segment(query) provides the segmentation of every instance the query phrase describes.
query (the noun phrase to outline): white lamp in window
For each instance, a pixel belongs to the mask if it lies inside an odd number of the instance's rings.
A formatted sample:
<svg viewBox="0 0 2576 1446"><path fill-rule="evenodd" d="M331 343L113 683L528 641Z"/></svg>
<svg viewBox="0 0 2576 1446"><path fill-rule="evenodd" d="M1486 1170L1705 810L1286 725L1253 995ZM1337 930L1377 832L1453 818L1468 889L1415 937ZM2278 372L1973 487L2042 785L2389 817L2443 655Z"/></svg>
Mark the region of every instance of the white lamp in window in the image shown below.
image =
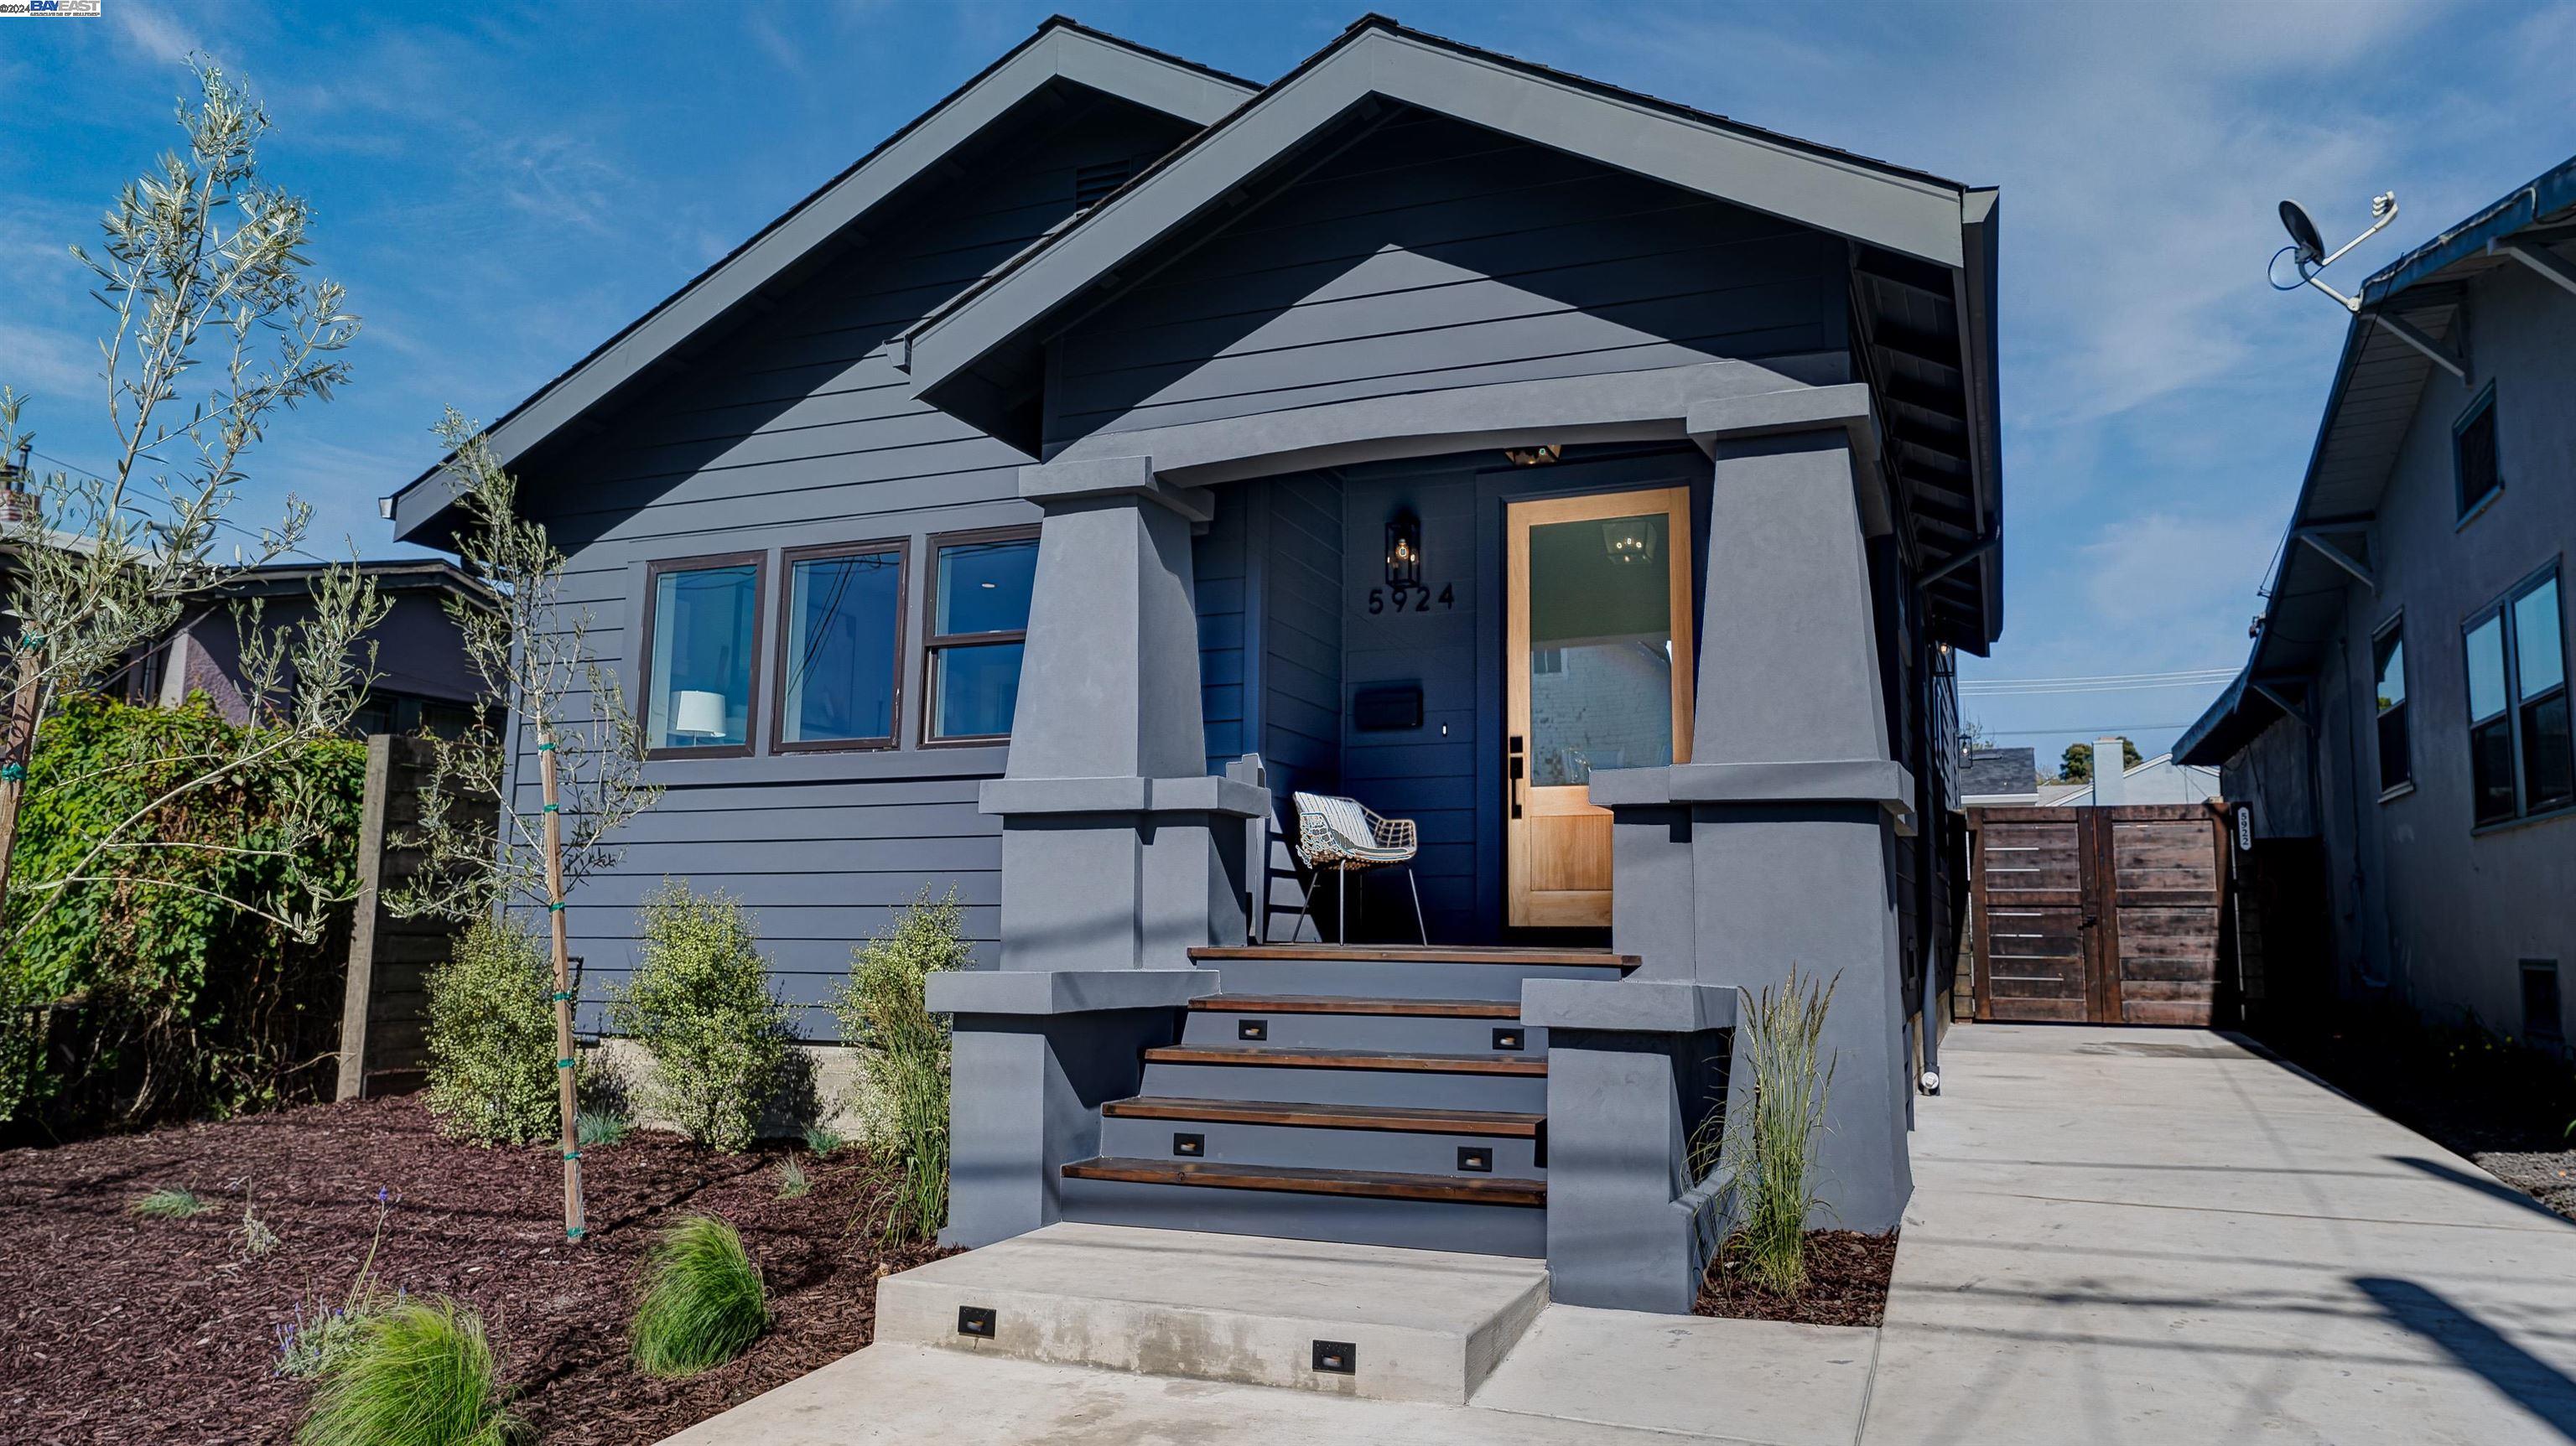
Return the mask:
<svg viewBox="0 0 2576 1446"><path fill-rule="evenodd" d="M726 735L726 709L723 695L712 691L680 690L674 696L672 733L695 739L717 738Z"/></svg>

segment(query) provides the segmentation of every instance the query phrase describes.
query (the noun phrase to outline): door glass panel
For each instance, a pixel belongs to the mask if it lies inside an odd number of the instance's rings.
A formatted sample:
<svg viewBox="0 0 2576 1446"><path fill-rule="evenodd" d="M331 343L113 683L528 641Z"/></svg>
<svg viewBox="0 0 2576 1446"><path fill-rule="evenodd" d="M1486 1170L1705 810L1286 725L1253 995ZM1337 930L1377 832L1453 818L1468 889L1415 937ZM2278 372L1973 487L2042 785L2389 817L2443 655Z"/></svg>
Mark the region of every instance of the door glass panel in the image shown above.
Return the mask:
<svg viewBox="0 0 2576 1446"><path fill-rule="evenodd" d="M1529 542L1531 784L1538 787L1583 785L1593 770L1659 766L1673 762L1673 656L1669 520L1663 514L1535 525Z"/></svg>

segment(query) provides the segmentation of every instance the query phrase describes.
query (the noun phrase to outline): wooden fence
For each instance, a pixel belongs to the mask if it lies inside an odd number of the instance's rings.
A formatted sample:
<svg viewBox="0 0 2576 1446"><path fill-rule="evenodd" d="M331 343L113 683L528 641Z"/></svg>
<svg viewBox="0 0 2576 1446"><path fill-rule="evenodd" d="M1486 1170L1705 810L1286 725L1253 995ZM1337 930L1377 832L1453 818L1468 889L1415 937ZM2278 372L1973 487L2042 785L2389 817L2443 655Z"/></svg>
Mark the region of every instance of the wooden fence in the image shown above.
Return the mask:
<svg viewBox="0 0 2576 1446"><path fill-rule="evenodd" d="M420 850L402 844L419 820L419 797L432 763L430 746L412 736L378 735L369 738L358 864L360 891L353 917L344 992L336 1099L345 1099L416 1089L426 1076L426 976L429 969L448 960L462 925L435 918L395 918L383 902L413 878L421 863ZM490 827L493 812L489 803L468 819Z"/></svg>

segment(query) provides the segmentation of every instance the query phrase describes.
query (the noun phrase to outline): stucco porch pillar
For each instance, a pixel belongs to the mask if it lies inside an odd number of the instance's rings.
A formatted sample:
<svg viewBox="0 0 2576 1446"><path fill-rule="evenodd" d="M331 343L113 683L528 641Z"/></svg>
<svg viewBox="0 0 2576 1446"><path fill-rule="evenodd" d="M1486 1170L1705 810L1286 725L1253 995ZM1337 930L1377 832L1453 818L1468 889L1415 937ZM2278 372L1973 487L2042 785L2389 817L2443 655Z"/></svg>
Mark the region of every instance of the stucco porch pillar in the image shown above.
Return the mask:
<svg viewBox="0 0 2576 1446"><path fill-rule="evenodd" d="M1614 811L1614 947L1642 956L1638 978L1739 987L1750 997L1798 972L1814 980L1839 978L1823 1042L1837 1064L1820 1152L1822 1201L1809 1224L1879 1232L1896 1226L1911 1188L1894 846L1900 831L1910 831L1911 776L1890 758L1859 487L1850 430L1711 438L1713 480L1691 763L1593 775L1591 798Z"/></svg>
<svg viewBox="0 0 2576 1446"><path fill-rule="evenodd" d="M1142 1048L1175 1040L1186 1001L1215 987L1216 975L1191 966L1190 946L1243 941L1248 898L1243 821L1269 809L1266 790L1206 772L1191 550L1192 527L1209 516L1203 495L1162 486L1145 458L1024 468L1022 491L1045 509L1006 775L983 786L981 809L1002 818L1000 969L936 976L929 1007L955 1014L952 1201L944 1242L979 1246L1058 1220L1060 1166L1096 1152L1100 1102L1139 1091Z"/></svg>

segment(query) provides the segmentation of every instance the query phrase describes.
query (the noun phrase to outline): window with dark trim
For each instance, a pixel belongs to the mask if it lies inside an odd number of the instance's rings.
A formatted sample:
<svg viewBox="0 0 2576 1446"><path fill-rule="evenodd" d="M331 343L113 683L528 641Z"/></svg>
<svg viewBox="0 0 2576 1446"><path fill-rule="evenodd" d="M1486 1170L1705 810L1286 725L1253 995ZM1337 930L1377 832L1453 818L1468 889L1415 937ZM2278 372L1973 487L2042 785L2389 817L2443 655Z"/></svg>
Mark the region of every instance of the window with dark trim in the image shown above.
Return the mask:
<svg viewBox="0 0 2576 1446"><path fill-rule="evenodd" d="M2474 821L2481 826L2576 805L2576 743L2571 742L2562 603L2557 566L2553 563L2468 620L2464 636Z"/></svg>
<svg viewBox="0 0 2576 1446"><path fill-rule="evenodd" d="M1007 738L1012 724L1038 551L1037 529L1019 527L931 537L929 583L925 589L924 744L988 742Z"/></svg>
<svg viewBox="0 0 2576 1446"><path fill-rule="evenodd" d="M2391 620L2372 640L2376 683L2376 727L2380 786L2383 796L2411 783L2411 758L2406 706L2406 688L2402 620Z"/></svg>
<svg viewBox="0 0 2576 1446"><path fill-rule="evenodd" d="M789 548L781 553L782 579L771 748L776 753L892 748L900 709L908 548L902 539Z"/></svg>
<svg viewBox="0 0 2576 1446"><path fill-rule="evenodd" d="M648 563L640 676L648 758L749 757L756 712L753 687L759 645L763 554L740 553L659 561Z"/></svg>
<svg viewBox="0 0 2576 1446"><path fill-rule="evenodd" d="M2497 440L2494 385L2490 383L2454 425L2454 453L2458 516L2464 519L2501 488Z"/></svg>

